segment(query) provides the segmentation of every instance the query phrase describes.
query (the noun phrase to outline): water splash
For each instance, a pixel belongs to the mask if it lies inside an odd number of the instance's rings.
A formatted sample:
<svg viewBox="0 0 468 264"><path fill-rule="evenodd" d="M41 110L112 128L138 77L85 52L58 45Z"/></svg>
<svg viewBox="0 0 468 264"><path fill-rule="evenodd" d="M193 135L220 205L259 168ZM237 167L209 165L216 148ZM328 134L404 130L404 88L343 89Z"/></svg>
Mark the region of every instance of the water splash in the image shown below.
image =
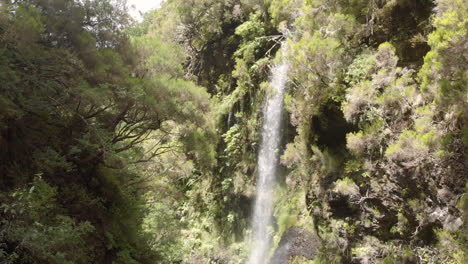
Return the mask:
<svg viewBox="0 0 468 264"><path fill-rule="evenodd" d="M277 65L272 69L270 86L272 90L267 99L264 106L263 113L262 139L258 159L258 166L259 172L257 180L257 193L252 221L252 250L248 262L250 264L261 264L266 262L271 242L273 203L273 192L276 182L276 174L279 156L278 150L281 138L280 134L285 88L287 80L287 74L289 66L286 62Z"/></svg>

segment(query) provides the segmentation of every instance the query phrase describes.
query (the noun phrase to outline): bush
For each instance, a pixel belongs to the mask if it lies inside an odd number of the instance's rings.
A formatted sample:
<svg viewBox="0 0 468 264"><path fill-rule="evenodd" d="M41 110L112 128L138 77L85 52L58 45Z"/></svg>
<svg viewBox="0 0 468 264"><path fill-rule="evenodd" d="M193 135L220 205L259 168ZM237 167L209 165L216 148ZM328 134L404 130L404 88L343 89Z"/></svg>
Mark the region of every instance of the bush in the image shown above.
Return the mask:
<svg viewBox="0 0 468 264"><path fill-rule="evenodd" d="M41 177L37 176L28 188L19 189L2 198L3 202L1 205L5 219L1 225L3 232L0 233L0 249L3 245L12 244L18 245L12 252L7 249L1 249L8 254L21 256L21 252L25 251L36 261L53 264L76 263L89 263L92 259L91 248L86 241L86 237L94 230L94 226L88 222L83 222L79 223L70 217L61 214L61 209L56 200L57 194L57 190L46 182Z"/></svg>

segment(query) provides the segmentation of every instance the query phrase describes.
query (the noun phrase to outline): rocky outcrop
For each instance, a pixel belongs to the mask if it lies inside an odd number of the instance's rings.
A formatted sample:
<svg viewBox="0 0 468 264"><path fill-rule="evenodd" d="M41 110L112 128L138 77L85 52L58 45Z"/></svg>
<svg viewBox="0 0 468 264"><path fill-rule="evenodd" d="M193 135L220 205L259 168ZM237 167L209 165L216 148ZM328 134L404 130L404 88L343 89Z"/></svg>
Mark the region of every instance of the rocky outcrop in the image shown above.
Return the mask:
<svg viewBox="0 0 468 264"><path fill-rule="evenodd" d="M270 264L289 264L289 261L292 257L301 256L311 260L316 256L318 248L320 244L319 238L313 233L304 229L296 227L292 227L287 230L283 235L278 246L273 255L270 261Z"/></svg>

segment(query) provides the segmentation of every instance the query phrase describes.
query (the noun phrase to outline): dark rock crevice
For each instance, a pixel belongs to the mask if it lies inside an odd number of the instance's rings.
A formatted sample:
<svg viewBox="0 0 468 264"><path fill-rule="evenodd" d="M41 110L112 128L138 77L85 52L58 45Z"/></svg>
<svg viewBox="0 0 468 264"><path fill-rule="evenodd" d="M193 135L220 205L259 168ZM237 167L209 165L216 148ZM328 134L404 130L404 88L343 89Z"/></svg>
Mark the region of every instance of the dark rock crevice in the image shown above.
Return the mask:
<svg viewBox="0 0 468 264"><path fill-rule="evenodd" d="M301 256L306 258L310 260L314 259L317 254L320 243L318 236L311 232L301 228L297 227L291 227L284 233L280 241L278 246L269 262L271 264L289 264L291 258Z"/></svg>

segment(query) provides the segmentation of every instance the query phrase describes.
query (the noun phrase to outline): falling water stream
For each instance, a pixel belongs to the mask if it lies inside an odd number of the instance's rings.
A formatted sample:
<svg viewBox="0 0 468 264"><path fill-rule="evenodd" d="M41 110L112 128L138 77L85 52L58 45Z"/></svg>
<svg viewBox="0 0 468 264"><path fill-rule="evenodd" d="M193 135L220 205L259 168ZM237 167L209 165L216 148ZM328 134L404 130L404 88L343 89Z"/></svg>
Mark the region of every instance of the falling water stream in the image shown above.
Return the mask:
<svg viewBox="0 0 468 264"><path fill-rule="evenodd" d="M266 262L271 242L273 204L273 191L275 187L276 179L276 174L279 156L278 149L280 145L281 133L280 135L284 92L287 80L288 64L284 62L277 65L272 69L270 86L272 90L269 94L265 103L263 111L263 118L262 137L258 159L258 172L256 196L252 221L252 250L248 262L250 264L262 264Z"/></svg>

